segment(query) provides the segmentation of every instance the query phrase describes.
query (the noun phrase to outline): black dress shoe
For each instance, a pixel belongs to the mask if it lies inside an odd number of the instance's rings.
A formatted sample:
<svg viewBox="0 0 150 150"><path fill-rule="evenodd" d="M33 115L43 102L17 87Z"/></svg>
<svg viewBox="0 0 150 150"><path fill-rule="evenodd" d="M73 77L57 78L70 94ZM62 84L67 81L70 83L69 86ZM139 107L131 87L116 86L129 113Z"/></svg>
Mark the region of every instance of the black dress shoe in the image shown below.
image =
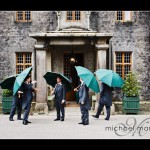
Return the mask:
<svg viewBox="0 0 150 150"><path fill-rule="evenodd" d="M106 118L104 119L108 121L109 119L110 118Z"/></svg>
<svg viewBox="0 0 150 150"><path fill-rule="evenodd" d="M77 123L80 124L85 124L83 122L79 122L81 123Z"/></svg>
<svg viewBox="0 0 150 150"><path fill-rule="evenodd" d="M53 121L56 121L61 120L57 118Z"/></svg>
<svg viewBox="0 0 150 150"><path fill-rule="evenodd" d="M98 119L99 117L95 115L93 115L91 116Z"/></svg>
<svg viewBox="0 0 150 150"><path fill-rule="evenodd" d="M13 118L9 118L10 121L14 121Z"/></svg>
<svg viewBox="0 0 150 150"><path fill-rule="evenodd" d="M32 123L31 122L27 120L26 122L28 123Z"/></svg>
<svg viewBox="0 0 150 150"><path fill-rule="evenodd" d="M27 121L23 121L24 126L25 125L28 125Z"/></svg>
<svg viewBox="0 0 150 150"><path fill-rule="evenodd" d="M61 119L61 121L64 121L64 119Z"/></svg>
<svg viewBox="0 0 150 150"><path fill-rule="evenodd" d="M89 125L89 123L83 123L83 125Z"/></svg>
<svg viewBox="0 0 150 150"><path fill-rule="evenodd" d="M21 118L17 118L17 120L24 120Z"/></svg>

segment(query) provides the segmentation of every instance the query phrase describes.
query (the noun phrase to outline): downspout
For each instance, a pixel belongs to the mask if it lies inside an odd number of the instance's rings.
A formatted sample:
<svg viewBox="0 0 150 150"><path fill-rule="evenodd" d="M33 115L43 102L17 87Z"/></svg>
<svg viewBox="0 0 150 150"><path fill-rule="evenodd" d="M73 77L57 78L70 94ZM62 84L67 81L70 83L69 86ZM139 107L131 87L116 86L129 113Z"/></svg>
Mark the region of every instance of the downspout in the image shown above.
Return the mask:
<svg viewBox="0 0 150 150"><path fill-rule="evenodd" d="M37 79L36 72L36 49L34 47L34 67L35 65L34 69L35 67L34 75L35 81Z"/></svg>
<svg viewBox="0 0 150 150"><path fill-rule="evenodd" d="M36 50L34 46L34 70L35 68L34 75L34 79L37 80L37 75L36 62ZM35 103L36 101L36 92L35 94ZM35 86L38 86L36 84L35 82Z"/></svg>
<svg viewBox="0 0 150 150"><path fill-rule="evenodd" d="M109 47L109 69L112 70L113 69L112 66L112 42L110 42Z"/></svg>

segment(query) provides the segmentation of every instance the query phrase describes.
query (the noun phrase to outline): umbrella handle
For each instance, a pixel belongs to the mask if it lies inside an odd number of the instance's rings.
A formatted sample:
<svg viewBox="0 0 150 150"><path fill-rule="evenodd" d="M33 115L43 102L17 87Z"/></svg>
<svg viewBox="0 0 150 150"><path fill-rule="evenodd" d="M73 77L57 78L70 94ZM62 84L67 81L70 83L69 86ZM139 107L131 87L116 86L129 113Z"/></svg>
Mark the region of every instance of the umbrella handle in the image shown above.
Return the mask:
<svg viewBox="0 0 150 150"><path fill-rule="evenodd" d="M80 85L75 89L77 89L82 85Z"/></svg>
<svg viewBox="0 0 150 150"><path fill-rule="evenodd" d="M19 99L20 97L20 92L18 95Z"/></svg>

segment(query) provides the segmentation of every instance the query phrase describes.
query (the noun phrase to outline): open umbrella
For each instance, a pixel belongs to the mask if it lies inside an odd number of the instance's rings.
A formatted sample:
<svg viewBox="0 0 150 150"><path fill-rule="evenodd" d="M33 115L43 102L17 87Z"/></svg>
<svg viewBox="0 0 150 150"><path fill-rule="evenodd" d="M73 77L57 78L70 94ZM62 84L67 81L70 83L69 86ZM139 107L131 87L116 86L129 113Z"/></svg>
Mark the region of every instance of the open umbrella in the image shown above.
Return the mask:
<svg viewBox="0 0 150 150"><path fill-rule="evenodd" d="M100 69L95 72L95 73L99 80L103 82L111 87L122 87L124 83L123 79L119 76L120 75L115 72L111 70L104 69Z"/></svg>
<svg viewBox="0 0 150 150"><path fill-rule="evenodd" d="M2 89L8 89L12 90L14 85L15 80L17 76L18 75L12 75L8 77L1 82L0 85Z"/></svg>
<svg viewBox="0 0 150 150"><path fill-rule="evenodd" d="M16 78L13 88L13 95L15 95L18 90L21 86L24 80L29 74L32 70L32 67L29 67L27 68L19 74Z"/></svg>
<svg viewBox="0 0 150 150"><path fill-rule="evenodd" d="M94 92L98 93L99 91L99 86L97 81L93 73L86 68L79 66L75 66L75 68L77 71L79 77L84 81L87 86L87 87L91 88Z"/></svg>
<svg viewBox="0 0 150 150"><path fill-rule="evenodd" d="M55 87L56 83L57 85L57 80L56 80L58 76L62 78L62 83L64 83L66 87L66 91L68 92L73 89L70 82L68 78L63 75L64 74L53 72L48 72L42 77L44 77L47 83L48 84L52 86L53 87Z"/></svg>

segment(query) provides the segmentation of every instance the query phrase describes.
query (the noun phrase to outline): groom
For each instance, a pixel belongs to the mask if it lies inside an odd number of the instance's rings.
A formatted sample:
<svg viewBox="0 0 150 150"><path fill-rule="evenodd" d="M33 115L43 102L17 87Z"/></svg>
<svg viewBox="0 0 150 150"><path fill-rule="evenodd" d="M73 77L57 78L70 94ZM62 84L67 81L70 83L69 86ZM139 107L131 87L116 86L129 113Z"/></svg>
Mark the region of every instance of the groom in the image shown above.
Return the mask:
<svg viewBox="0 0 150 150"><path fill-rule="evenodd" d="M65 115L65 108L64 110L65 104L66 94L66 90L65 86L62 82L62 78L58 76L56 80L57 80L57 85L56 83L55 88L53 92L51 93L55 95L55 102L57 114L57 118L53 121L57 121L59 120L64 121ZM61 115L60 113L61 111Z"/></svg>

